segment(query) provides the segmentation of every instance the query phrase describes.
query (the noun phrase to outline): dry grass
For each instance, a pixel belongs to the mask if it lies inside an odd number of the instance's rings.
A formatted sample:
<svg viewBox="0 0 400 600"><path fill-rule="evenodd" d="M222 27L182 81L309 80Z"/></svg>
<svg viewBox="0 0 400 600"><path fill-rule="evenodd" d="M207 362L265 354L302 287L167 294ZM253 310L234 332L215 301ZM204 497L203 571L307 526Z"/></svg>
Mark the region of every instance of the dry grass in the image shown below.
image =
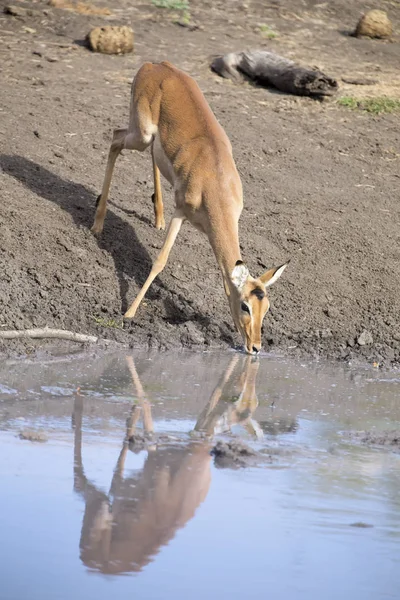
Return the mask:
<svg viewBox="0 0 400 600"><path fill-rule="evenodd" d="M90 3L82 2L70 2L67 0L49 0L49 4L55 8L73 11L79 14L88 15L98 15L109 16L113 13L106 7L104 8L98 7Z"/></svg>

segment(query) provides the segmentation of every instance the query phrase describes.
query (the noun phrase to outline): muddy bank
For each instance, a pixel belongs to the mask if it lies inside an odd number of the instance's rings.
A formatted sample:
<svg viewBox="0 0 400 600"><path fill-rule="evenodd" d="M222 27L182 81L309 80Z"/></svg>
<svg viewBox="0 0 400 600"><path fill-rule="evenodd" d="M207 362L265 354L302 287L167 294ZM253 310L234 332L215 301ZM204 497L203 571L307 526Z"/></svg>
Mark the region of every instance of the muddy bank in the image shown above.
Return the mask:
<svg viewBox="0 0 400 600"><path fill-rule="evenodd" d="M386 447L389 449L400 452L400 430L384 430L382 431L362 431L348 432L346 435L349 439L363 445L370 447Z"/></svg>
<svg viewBox="0 0 400 600"><path fill-rule="evenodd" d="M398 365L400 358L399 141L398 114L375 115L347 109L333 101L322 103L222 81L209 70L209 55L250 47L267 48L306 64L316 64L337 79L373 76L377 83L370 86L341 85L340 94L397 95L399 42L358 40L345 34L356 24L363 2L299 5L288 0L277 10L233 1L231 19L227 24L225 3L190 2L190 18L198 29L177 26L173 12L156 8L151 2L138 5L120 0L112 3L112 16L90 15L51 8L46 2L20 3L29 10L25 16L1 15L2 42L0 53L2 67L1 186L3 200L0 206L0 328L61 327L135 347L208 349L232 347L240 342L233 328L219 273L205 238L185 224L166 268L153 284L134 322L123 322L122 316L146 277L165 236L153 227L151 160L149 154L127 153L119 159L104 233L98 242L90 233L96 198L101 187L111 130L127 123L130 81L144 60L171 60L195 77L231 140L244 187L245 206L240 223L243 257L254 275L291 257L290 267L270 292L271 310L264 324L263 344L268 351ZM117 57L91 53L82 43L91 27L104 24L130 24L135 32L135 53ZM44 341L0 341L0 353L33 352L49 346ZM167 220L172 213L172 197L163 182ZM267 39L259 23L269 23L279 35ZM390 18L398 31L400 7L390 6Z"/></svg>

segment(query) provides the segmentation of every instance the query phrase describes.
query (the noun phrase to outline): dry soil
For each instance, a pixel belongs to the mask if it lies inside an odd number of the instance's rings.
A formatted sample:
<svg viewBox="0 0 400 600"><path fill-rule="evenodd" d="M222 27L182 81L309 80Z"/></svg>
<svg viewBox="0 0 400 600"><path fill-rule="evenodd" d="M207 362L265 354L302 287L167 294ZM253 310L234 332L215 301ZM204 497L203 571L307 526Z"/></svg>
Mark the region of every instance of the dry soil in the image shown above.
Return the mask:
<svg viewBox="0 0 400 600"><path fill-rule="evenodd" d="M250 48L267 48L338 78L341 96L400 97L400 49L398 33L389 41L357 39L349 35L364 8L386 9L397 32L400 26L400 3L349 1L318 2L293 0L273 1L190 1L187 11L159 8L150 1L117 0L97 5L110 8L111 16L54 8L44 1L18 2L0 2L0 94L1 192L0 215L0 329L19 329L49 326L92 334L132 346L207 348L229 347L240 342L233 328L218 269L206 239L185 224L165 270L153 284L134 321L123 323L122 315L144 281L165 235L153 227L151 158L148 153L125 153L118 161L104 233L98 242L89 231L102 181L112 129L127 124L130 82L143 61L169 60L195 77L231 140L244 187L245 207L239 224L243 256L254 275L291 257L290 267L270 292L271 310L265 321L263 340L266 350L396 365L400 359L400 219L399 196L400 172L399 113L376 115L338 105L337 99L323 102L280 94L246 84L240 86L219 78L209 70L210 56ZM135 33L135 52L120 57L92 53L83 42L91 27L106 24L132 26ZM47 347L45 342L2 342L0 352L13 353ZM27 9L20 17L1 12L8 3ZM172 214L172 195L164 182L167 218ZM352 85L342 80L374 80L370 85Z"/></svg>

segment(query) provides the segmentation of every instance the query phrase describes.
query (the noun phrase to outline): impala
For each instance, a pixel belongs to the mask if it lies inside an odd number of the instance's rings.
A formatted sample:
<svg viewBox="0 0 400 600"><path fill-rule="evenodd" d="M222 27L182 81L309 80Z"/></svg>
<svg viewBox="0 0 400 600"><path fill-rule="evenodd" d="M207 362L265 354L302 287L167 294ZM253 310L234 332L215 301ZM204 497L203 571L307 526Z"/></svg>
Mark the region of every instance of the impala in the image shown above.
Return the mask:
<svg viewBox="0 0 400 600"><path fill-rule="evenodd" d="M109 190L116 159L123 149L143 151L151 145L155 190L153 196L156 229L165 229L160 178L160 171L173 187L175 198L175 210L161 250L143 287L126 313L124 318L133 318L150 285L164 267L183 222L187 220L196 228L207 235L220 269L234 324L242 337L246 352L253 354L261 350L261 325L270 305L265 290L281 276L288 263L268 270L258 278L252 277L242 260L239 243L238 222L243 208L242 185L235 164L229 139L214 115L196 82L167 61L159 64L146 63L139 69L132 86L128 128L114 130L101 194L98 199L94 224L91 230L96 234L101 234L106 213Z"/></svg>

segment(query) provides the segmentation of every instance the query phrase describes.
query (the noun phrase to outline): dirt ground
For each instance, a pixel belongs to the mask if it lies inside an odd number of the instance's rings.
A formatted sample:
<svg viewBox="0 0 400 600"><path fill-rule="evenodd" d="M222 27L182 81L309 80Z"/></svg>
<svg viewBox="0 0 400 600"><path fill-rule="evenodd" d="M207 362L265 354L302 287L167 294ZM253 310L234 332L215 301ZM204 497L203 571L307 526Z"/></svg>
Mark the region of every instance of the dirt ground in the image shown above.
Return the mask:
<svg viewBox="0 0 400 600"><path fill-rule="evenodd" d="M364 8L387 9L396 31L400 32L400 3L396 1L274 1L190 1L187 13L156 7L150 0L97 2L98 7L110 7L111 16L83 14L51 7L45 2L0 1L0 141L1 145L0 262L0 329L19 329L48 326L92 334L133 346L204 348L230 347L240 342L231 322L219 272L206 239L187 224L183 227L164 272L154 282L133 323L121 319L147 275L165 234L153 227L151 156L127 151L118 161L104 233L99 241L90 233L97 196L101 187L112 129L127 124L130 82L143 61L169 60L195 77L230 139L244 188L245 207L239 224L243 257L254 275L291 257L291 265L270 292L271 310L265 321L263 339L265 350L397 365L400 361L400 150L399 113L377 115L340 106L335 99L322 102L228 82L209 71L210 56L250 48L268 48L309 66L317 66L340 82L339 96L400 96L400 38L397 32L391 41L357 39L349 35ZM129 24L135 31L135 53L115 57L93 53L85 47L84 38L93 25ZM0 342L0 352L11 353L47 347L45 342ZM20 18L2 12L8 4L30 9ZM366 86L346 84L342 79L368 78L377 82ZM165 182L166 218L172 214L172 196ZM197 27L183 27L175 22L181 20Z"/></svg>

